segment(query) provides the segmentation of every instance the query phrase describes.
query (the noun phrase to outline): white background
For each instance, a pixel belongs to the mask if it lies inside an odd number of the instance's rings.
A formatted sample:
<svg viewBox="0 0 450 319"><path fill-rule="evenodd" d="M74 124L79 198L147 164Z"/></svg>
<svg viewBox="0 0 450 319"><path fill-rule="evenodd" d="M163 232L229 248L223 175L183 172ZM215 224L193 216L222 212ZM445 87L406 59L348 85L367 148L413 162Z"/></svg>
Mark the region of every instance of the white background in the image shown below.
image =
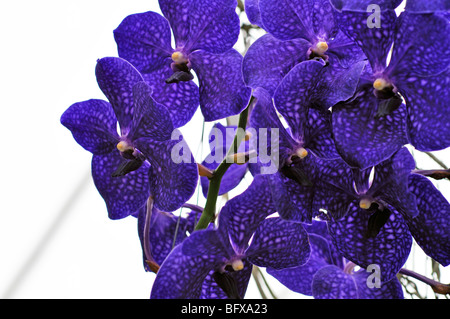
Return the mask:
<svg viewBox="0 0 450 319"><path fill-rule="evenodd" d="M137 234L136 220L131 217L117 221L108 220L105 204L93 185L90 175L91 154L80 147L67 129L60 124L60 116L71 104L92 98L105 99L96 82L94 70L97 59L107 56L118 56L112 32L127 15L150 10L160 12L156 0L108 1L29 1L3 2L0 6L0 110L2 145L1 152L0 269L0 298L148 298L155 275L143 271L140 243ZM182 130L190 145L196 145L201 138L202 116L197 112L193 121ZM268 277L280 297L297 298L302 297L291 293ZM252 281L246 298L261 298ZM416 268L429 263L420 258L412 262ZM422 168L438 167L423 156L425 163ZM449 155L448 151L436 152L443 159ZM448 268L442 274L448 279ZM210 126L204 127L207 135ZM447 199L450 193L445 189ZM196 153L197 147L191 147Z"/></svg>

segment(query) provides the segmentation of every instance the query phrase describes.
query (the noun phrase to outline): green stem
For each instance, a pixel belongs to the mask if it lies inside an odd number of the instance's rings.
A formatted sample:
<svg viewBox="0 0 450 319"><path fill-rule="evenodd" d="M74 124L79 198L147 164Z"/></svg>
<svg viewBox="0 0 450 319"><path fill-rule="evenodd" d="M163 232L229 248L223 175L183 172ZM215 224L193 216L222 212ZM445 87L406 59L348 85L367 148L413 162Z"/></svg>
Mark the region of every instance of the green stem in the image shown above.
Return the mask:
<svg viewBox="0 0 450 319"><path fill-rule="evenodd" d="M236 153L240 144L244 137L245 131L247 124L249 109L256 99L252 96L246 108L241 113L239 117L238 128L232 144L225 157L217 168L213 173L213 175L210 179L210 182L205 207L201 216L194 230L205 229L215 218L215 210L221 182L223 176L228 169L233 164L227 161L228 156Z"/></svg>

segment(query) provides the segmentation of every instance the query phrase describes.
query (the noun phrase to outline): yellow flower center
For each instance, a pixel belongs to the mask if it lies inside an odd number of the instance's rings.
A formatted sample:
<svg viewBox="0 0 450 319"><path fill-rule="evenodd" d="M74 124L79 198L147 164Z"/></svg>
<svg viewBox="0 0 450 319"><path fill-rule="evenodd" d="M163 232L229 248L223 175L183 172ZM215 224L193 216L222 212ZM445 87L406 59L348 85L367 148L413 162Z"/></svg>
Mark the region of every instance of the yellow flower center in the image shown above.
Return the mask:
<svg viewBox="0 0 450 319"><path fill-rule="evenodd" d="M372 204L372 201L370 199L364 198L362 199L361 199L359 204L360 208L368 210Z"/></svg>
<svg viewBox="0 0 450 319"><path fill-rule="evenodd" d="M322 41L321 41L316 44L316 50L315 48L316 53L321 54L325 53L328 49L328 44L326 42Z"/></svg>
<svg viewBox="0 0 450 319"><path fill-rule="evenodd" d="M296 154L299 158L303 159L304 158L308 155L308 151L305 148L301 147L300 148L296 150Z"/></svg>
<svg viewBox="0 0 450 319"><path fill-rule="evenodd" d="M244 267L244 265L241 259L236 259L231 262L231 267L232 267L234 271L239 271L243 269Z"/></svg>
<svg viewBox="0 0 450 319"><path fill-rule="evenodd" d="M184 54L178 51L176 51L172 53L171 57L174 62L178 64L180 64L187 63L188 61Z"/></svg>
<svg viewBox="0 0 450 319"><path fill-rule="evenodd" d="M125 152L129 150L133 150L133 147L125 141L121 141L116 145L117 149L121 152Z"/></svg>
<svg viewBox="0 0 450 319"><path fill-rule="evenodd" d="M385 80L381 78L377 78L373 83L373 88L379 91L380 91L384 89L389 86L389 83Z"/></svg>

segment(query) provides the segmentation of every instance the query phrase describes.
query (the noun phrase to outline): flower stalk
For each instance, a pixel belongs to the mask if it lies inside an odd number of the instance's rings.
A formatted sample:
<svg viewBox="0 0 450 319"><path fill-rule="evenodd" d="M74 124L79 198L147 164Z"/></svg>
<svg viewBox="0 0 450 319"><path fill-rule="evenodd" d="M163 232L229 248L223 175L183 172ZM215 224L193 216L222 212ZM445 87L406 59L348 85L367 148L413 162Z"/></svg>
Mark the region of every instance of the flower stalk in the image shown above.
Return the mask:
<svg viewBox="0 0 450 319"><path fill-rule="evenodd" d="M205 207L201 216L194 230L206 229L210 222L214 221L215 217L216 204L222 178L228 169L233 163L226 159L237 153L240 144L245 136L245 130L247 125L249 110L256 101L256 97L252 96L246 108L241 113L239 117L238 126L234 140L225 157L217 168L212 173L212 177L209 178L210 182Z"/></svg>

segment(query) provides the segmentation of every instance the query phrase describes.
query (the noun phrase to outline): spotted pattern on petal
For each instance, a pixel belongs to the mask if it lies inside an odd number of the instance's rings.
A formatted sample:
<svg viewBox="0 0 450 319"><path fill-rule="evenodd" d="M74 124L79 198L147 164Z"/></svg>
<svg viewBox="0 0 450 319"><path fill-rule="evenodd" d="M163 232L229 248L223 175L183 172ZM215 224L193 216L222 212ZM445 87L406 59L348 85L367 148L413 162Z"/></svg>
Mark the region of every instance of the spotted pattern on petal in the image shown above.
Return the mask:
<svg viewBox="0 0 450 319"><path fill-rule="evenodd" d="M189 34L189 6L190 0L158 0L161 11L165 17L169 22L175 38L175 43L177 47L182 47L185 43L188 38Z"/></svg>
<svg viewBox="0 0 450 319"><path fill-rule="evenodd" d="M450 67L447 70L437 76L422 78L414 76L410 76L404 81L399 84L399 88L406 99L406 103L408 112L408 130L410 142L416 149L423 151L432 151L444 149L450 146L450 113L448 110L449 90L447 89L450 85Z"/></svg>
<svg viewBox="0 0 450 319"><path fill-rule="evenodd" d="M415 195L419 213L415 218L406 218L410 230L415 240L427 254L444 266L450 265L450 222L448 217L450 216L450 205L446 198L441 193L426 177L412 173L409 178L409 190Z"/></svg>
<svg viewBox="0 0 450 319"><path fill-rule="evenodd" d="M168 21L158 13L149 11L149 12L134 14L127 16L114 31L114 37L118 47L118 55L128 61L136 67L140 72L145 73L151 72L160 68L165 64L170 64L170 57L173 50L171 46L171 32Z"/></svg>
<svg viewBox="0 0 450 319"><path fill-rule="evenodd" d="M198 172L197 165L193 159L188 146L180 134L179 140L157 141L150 139L143 138L136 140L136 146L146 157L152 166L150 172L150 187L154 202L155 207L161 210L170 212L179 208L190 199L194 192L197 185L198 177ZM183 159L188 161L184 163Z"/></svg>
<svg viewBox="0 0 450 319"><path fill-rule="evenodd" d="M367 226L370 214L355 205L349 212L343 220L336 222L329 222L329 229L333 242L344 257L365 269L369 264L377 264L380 268L380 278L382 282L389 281L396 275L407 259L409 255L412 243L412 237L406 223L400 214L394 210L386 223L375 238L366 238Z"/></svg>
<svg viewBox="0 0 450 319"><path fill-rule="evenodd" d="M197 110L199 105L199 93L198 86L192 81L167 84L165 80L173 74L173 73L169 63L160 69L154 72L146 73L142 75L145 80L150 86L152 90L152 97L159 103L164 105L168 110L174 126L176 128L182 127L190 121Z"/></svg>
<svg viewBox="0 0 450 319"><path fill-rule="evenodd" d="M127 132L130 128L134 112L133 97L133 89L134 85L143 80L141 74L128 62L121 58L112 57L109 57L98 60L95 71L99 87L108 99L112 106L119 122L122 132Z"/></svg>
<svg viewBox="0 0 450 319"><path fill-rule="evenodd" d="M334 107L332 117L334 138L337 150L345 161L351 166L363 169L373 166L388 158L407 143L406 128L406 110L404 105L400 106L397 110L388 115L381 117L376 117L378 106L380 102L372 93L372 88L368 87L360 92L357 98L348 103L341 103Z"/></svg>
<svg viewBox="0 0 450 319"><path fill-rule="evenodd" d="M446 19L438 15L430 14L417 14L406 11L399 16L397 23L397 31L395 37L391 62L388 70L397 85L408 80L408 77L412 75L424 77L441 74L447 68L450 63L450 38L448 35L450 32L450 25Z"/></svg>
<svg viewBox="0 0 450 319"><path fill-rule="evenodd" d="M339 268L335 266L330 265L322 268L315 274L312 285L312 292L315 299L358 299L358 293L356 285L354 281L351 276L345 273Z"/></svg>
<svg viewBox="0 0 450 319"><path fill-rule="evenodd" d="M92 161L92 175L95 186L105 201L107 207L109 219L121 219L137 212L146 202L150 194L148 175L149 166L146 162L137 170L120 177L111 177L112 173L116 170L120 163L123 159L117 150L105 155L94 155Z"/></svg>
<svg viewBox="0 0 450 319"><path fill-rule="evenodd" d="M70 130L75 140L85 149L95 154L105 154L114 150L119 137L116 131L117 119L111 106L107 101L91 99L87 101L75 103L66 110L61 117L61 124Z"/></svg>
<svg viewBox="0 0 450 319"><path fill-rule="evenodd" d="M261 87L267 90L272 96L275 90L282 80L284 75L299 62L306 60L307 56L307 52L310 46L309 41L302 39L295 39L284 41L280 40L269 34L265 34L256 40L250 47L244 56L243 65L243 70L244 80L247 85L255 89Z"/></svg>
<svg viewBox="0 0 450 319"><path fill-rule="evenodd" d="M264 267L270 267L276 269L289 268L305 264L309 258L311 251L307 234L303 227L300 223L295 223L284 220L280 218L268 218L261 223L256 231L251 244L246 253L247 257L253 264Z"/></svg>
<svg viewBox="0 0 450 319"><path fill-rule="evenodd" d="M200 298L202 291L202 285L204 280L216 263L216 258L206 255L194 256L187 256L182 253L182 245L177 245L162 264L158 272L152 287L150 298L153 299L196 299Z"/></svg>
<svg viewBox="0 0 450 319"><path fill-rule="evenodd" d="M338 14L337 20L342 31L349 37L355 41L362 49L366 55L374 71L377 72L382 71L386 67L387 57L393 41L395 26L396 15L394 10L381 11L381 28L369 28L367 24L367 20L370 14L366 12L344 11Z"/></svg>
<svg viewBox="0 0 450 319"><path fill-rule="evenodd" d="M194 52L190 54L190 59L193 67L199 79L200 87L200 105L202 113L206 121L212 121L238 114L246 107L250 97L251 89L246 86L243 80L241 69L242 59L242 55L234 49L232 49L222 54L213 54L200 50Z"/></svg>

